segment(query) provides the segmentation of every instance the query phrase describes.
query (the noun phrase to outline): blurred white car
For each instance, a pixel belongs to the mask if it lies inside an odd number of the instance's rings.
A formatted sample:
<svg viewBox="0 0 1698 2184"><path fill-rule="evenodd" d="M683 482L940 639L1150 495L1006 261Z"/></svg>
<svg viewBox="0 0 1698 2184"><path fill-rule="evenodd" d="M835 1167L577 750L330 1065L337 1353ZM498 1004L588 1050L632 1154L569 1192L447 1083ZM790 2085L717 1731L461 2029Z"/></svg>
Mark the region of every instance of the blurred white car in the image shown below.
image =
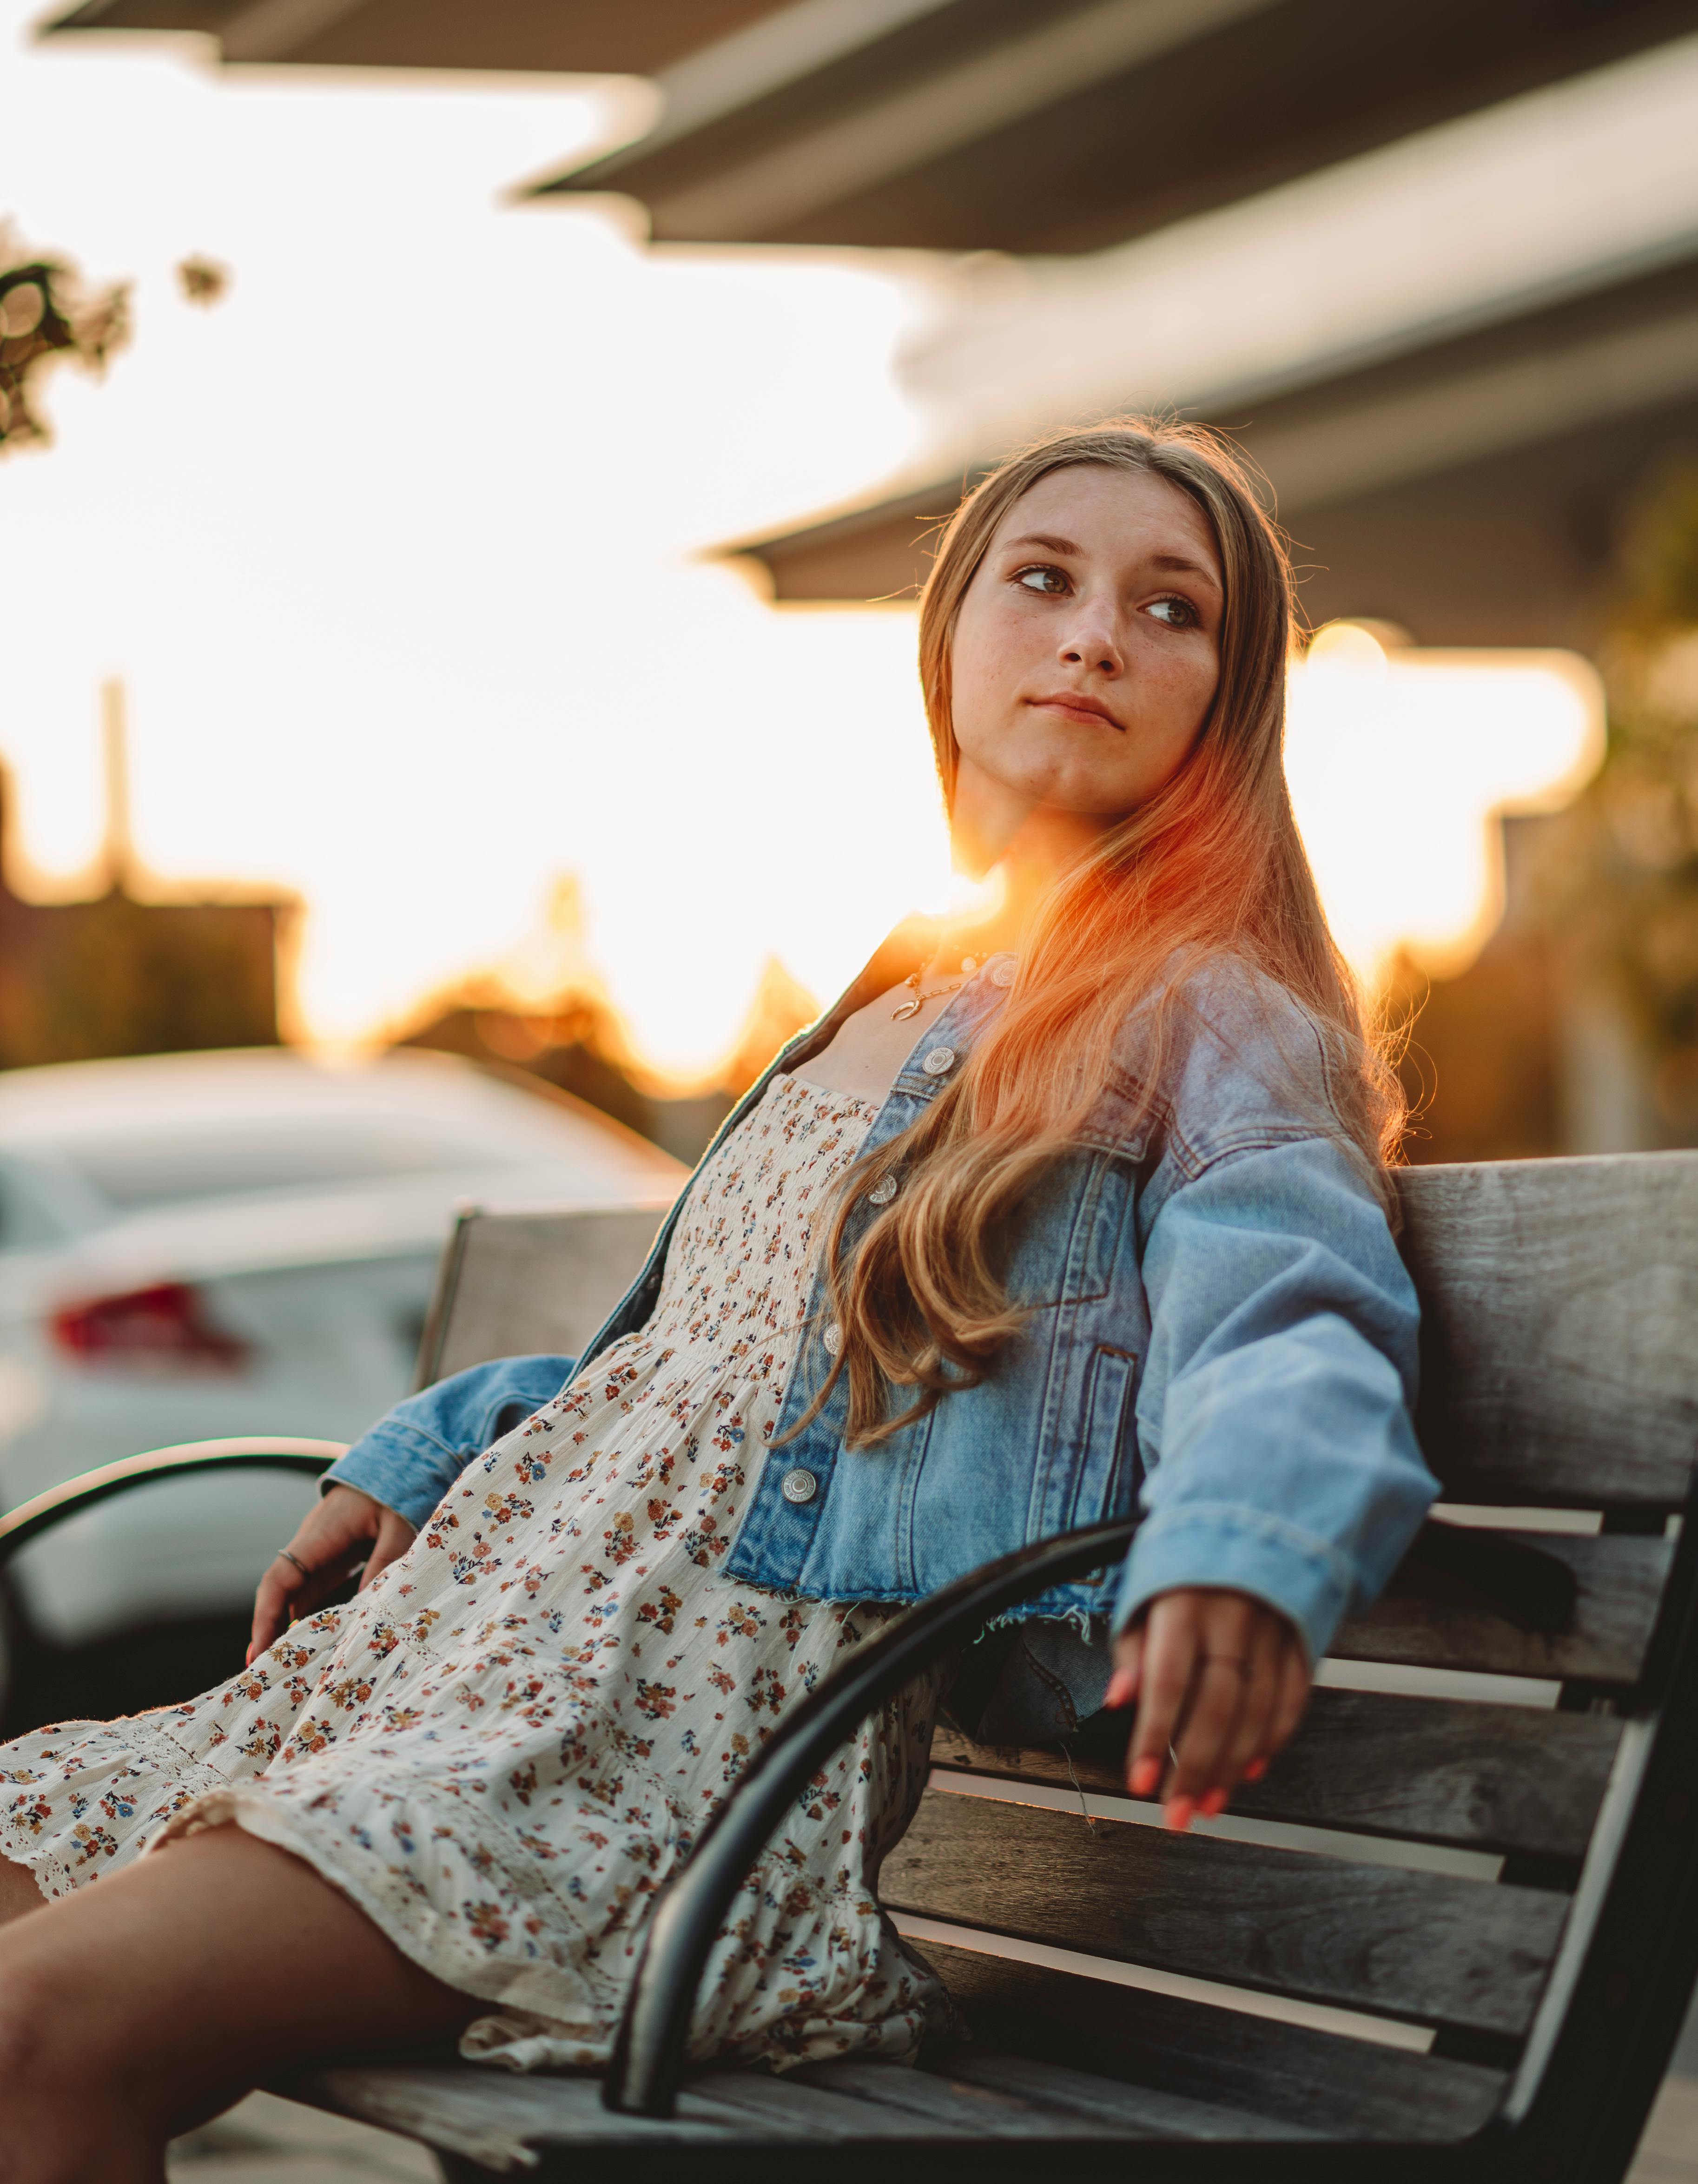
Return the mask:
<svg viewBox="0 0 1698 2184"><path fill-rule="evenodd" d="M164 1444L251 1433L350 1440L408 1390L437 1257L459 1202L654 1206L658 1218L686 1175L671 1158L582 1104L492 1077L455 1058L409 1050L346 1066L279 1049L70 1064L0 1073L0 1506L9 1507L93 1465ZM50 1646L76 1646L125 1630L238 1611L276 1544L288 1540L315 1488L299 1478L251 1473L159 1485L89 1511L23 1552L11 1571L13 1610Z"/></svg>

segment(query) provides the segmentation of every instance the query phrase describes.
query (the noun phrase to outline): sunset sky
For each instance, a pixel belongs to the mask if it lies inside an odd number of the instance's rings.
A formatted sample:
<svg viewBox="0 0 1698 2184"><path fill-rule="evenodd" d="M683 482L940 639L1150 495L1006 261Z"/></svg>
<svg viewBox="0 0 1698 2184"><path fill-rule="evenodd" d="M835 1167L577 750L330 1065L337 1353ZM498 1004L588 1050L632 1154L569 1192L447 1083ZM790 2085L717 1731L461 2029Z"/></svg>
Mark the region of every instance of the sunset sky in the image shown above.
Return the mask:
<svg viewBox="0 0 1698 2184"><path fill-rule="evenodd" d="M75 891L100 838L99 684L119 675L129 691L135 835L143 864L170 886L205 878L288 886L305 900L297 1030L329 1042L367 1039L453 978L522 955L563 873L580 879L588 950L650 1064L685 1078L708 1070L733 1038L770 955L823 999L905 910L945 898L947 856L914 673L911 610L775 609L704 549L865 491L920 460L936 427L901 392L895 357L937 304L921 261L843 252L648 250L604 208L504 201L512 181L627 125L638 87L570 79L454 80L210 68L196 42L126 38L33 45L28 10L0 0L0 208L31 245L72 256L90 278L134 281L135 339L101 383L61 372L47 396L57 444L0 462L0 595L7 621L0 750L15 783L18 872L35 892ZM1365 966L1411 934L1439 961L1478 933L1493 896L1485 811L1571 788L1598 755L1595 684L1564 660L1386 660L1367 638L1336 641L1303 671L1291 742L1294 792L1342 937ZM173 268L195 253L232 269L228 298L209 310L184 301ZM1442 760L1412 789L1406 755L1416 735Z"/></svg>

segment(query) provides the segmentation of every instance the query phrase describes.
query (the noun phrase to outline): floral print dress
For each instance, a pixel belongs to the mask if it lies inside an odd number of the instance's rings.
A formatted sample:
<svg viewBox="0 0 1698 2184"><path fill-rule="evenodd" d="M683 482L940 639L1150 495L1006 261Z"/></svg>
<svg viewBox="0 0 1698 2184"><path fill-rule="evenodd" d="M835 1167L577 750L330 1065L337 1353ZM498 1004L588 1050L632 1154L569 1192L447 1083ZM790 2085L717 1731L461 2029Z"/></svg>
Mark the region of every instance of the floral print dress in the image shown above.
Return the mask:
<svg viewBox="0 0 1698 2184"><path fill-rule="evenodd" d="M75 1889L181 1833L232 1823L306 1859L431 1974L489 2004L463 2036L462 2053L521 2068L604 2064L653 1900L776 1719L893 1611L777 1597L719 1574L754 1470L765 1458L800 1334L814 1228L832 1184L858 1152L872 1108L782 1074L691 1186L651 1323L612 1346L556 1399L469 1466L408 1551L351 1603L299 1621L245 1672L192 1702L108 1724L63 1724L0 1747L0 1853L30 1867L48 1897ZM936 1979L905 1952L872 1894L879 1859L906 1825L924 1785L936 1691L930 1683L897 1698L816 1775L730 1910L699 1995L691 2053L783 2065L854 2053L906 2058L948 2008Z"/></svg>

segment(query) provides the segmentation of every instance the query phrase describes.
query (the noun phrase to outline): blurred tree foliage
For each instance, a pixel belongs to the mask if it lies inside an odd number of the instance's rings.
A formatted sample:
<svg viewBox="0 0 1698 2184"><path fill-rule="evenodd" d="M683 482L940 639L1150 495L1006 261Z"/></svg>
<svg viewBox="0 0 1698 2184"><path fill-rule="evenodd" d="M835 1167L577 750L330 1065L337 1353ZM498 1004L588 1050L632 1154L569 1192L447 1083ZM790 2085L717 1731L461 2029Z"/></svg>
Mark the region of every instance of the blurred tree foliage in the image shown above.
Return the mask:
<svg viewBox="0 0 1698 2184"><path fill-rule="evenodd" d="M127 337L129 290L123 283L97 290L86 287L75 269L61 259L29 256L10 226L0 223L0 454L51 437L32 400L45 370L64 360L98 371Z"/></svg>
<svg viewBox="0 0 1698 2184"><path fill-rule="evenodd" d="M521 1004L493 973L426 1003L424 1020L408 1031L399 1043L450 1052L500 1070L520 1069L608 1115L693 1166L735 1099L754 1083L781 1046L819 1013L816 1002L776 958L769 958L738 1039L711 1085L673 1096L659 1088L640 1067L617 1013L593 984L566 982L546 1002ZM564 886L576 917L576 882Z"/></svg>
<svg viewBox="0 0 1698 2184"><path fill-rule="evenodd" d="M1674 460L1651 476L1629 510L1623 527L1609 635L1599 655L1610 696L1610 750L1599 775L1577 803L1546 865L1546 883L1565 941L1625 1004L1652 1072L1651 1089L1663 1124L1678 1138L1698 1132L1698 458Z"/></svg>

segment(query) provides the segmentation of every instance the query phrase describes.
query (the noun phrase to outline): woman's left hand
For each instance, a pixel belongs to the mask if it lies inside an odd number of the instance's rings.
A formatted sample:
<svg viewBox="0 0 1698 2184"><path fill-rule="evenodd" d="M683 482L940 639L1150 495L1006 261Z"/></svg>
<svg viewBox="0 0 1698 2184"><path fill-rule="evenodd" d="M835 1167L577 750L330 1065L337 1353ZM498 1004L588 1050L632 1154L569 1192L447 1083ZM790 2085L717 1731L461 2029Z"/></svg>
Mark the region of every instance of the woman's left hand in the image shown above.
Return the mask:
<svg viewBox="0 0 1698 2184"><path fill-rule="evenodd" d="M1295 1729L1306 1706L1312 1680L1302 1641L1289 1619L1253 1596L1225 1588L1186 1587L1157 1596L1138 1625L1119 1638L1105 1704L1113 1708L1138 1703L1127 1761L1127 1789L1134 1797L1163 1797L1167 1825L1183 1831L1195 1814L1211 1819L1222 1812L1240 1780L1257 1780Z"/></svg>

